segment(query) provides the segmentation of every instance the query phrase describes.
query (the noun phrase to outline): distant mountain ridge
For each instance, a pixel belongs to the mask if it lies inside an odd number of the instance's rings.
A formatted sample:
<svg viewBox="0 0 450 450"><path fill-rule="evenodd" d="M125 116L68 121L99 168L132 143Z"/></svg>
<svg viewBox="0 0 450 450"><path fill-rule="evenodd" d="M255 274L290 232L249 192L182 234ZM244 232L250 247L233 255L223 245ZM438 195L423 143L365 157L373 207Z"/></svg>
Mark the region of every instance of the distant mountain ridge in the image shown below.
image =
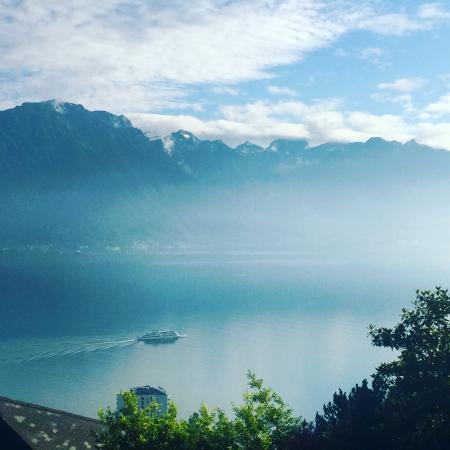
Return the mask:
<svg viewBox="0 0 450 450"><path fill-rule="evenodd" d="M403 144L396 141L387 141L378 137L373 137L364 142L342 143L327 143L311 147L305 139L277 139L264 148L248 141L233 148L218 140L201 140L188 131L180 130L160 139L168 155L187 173L197 179L208 181L239 180L243 181L256 180L264 181L276 179L319 179L323 176L332 177L351 176L357 179L379 177L395 177L400 173L415 180L432 175L443 176L450 167L450 152L436 149L410 141Z"/></svg>
<svg viewBox="0 0 450 450"><path fill-rule="evenodd" d="M311 147L306 140L276 139L265 148L247 141L233 148L218 140L202 140L188 131L180 130L164 137L147 136L127 119L104 111L88 111L82 105L48 101L37 103L27 103L0 113L0 247L31 245L89 246L98 245L104 248L252 249L300 250L313 254L328 255L353 253L408 255L435 252L447 255L448 228L450 224L450 152L430 148L412 141L403 144L378 138L352 143L330 143Z"/></svg>
<svg viewBox="0 0 450 450"><path fill-rule="evenodd" d="M310 176L312 171L343 170L353 172L356 177L367 169L374 173L378 170L386 173L397 169L421 173L424 168L442 172L443 167L450 168L450 153L435 150L412 141L405 144L374 137L365 142L349 143L329 143L311 147L305 139L277 139L265 148L247 141L233 148L218 140L201 140L188 131L180 130L162 138L149 137L133 126L127 118L102 111L89 111L80 105L51 100L44 102L23 104L14 108L0 112L0 172L3 182L24 185L33 181L43 184L65 185L99 177L107 184L142 184L158 185L190 179L211 182L262 180L290 176Z"/></svg>
<svg viewBox="0 0 450 450"><path fill-rule="evenodd" d="M36 103L25 103L20 106L0 112L0 172L3 183L8 182L17 186L29 184L63 186L76 184L86 180L95 181L102 177L102 183L115 184L148 182L160 184L179 179L182 174L175 163L167 155L160 140L151 141L126 118L102 111L89 111L80 105L50 101Z"/></svg>

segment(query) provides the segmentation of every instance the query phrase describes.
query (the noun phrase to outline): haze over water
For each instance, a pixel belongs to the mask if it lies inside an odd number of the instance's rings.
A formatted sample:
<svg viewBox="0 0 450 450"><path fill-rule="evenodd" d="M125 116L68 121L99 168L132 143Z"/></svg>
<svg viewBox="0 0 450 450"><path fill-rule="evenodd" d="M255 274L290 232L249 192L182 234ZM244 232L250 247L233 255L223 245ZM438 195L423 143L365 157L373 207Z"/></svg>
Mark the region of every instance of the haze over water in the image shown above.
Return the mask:
<svg viewBox="0 0 450 450"><path fill-rule="evenodd" d="M0 261L0 387L3 395L96 417L98 407L115 406L115 394L136 384L162 385L177 403L181 416L189 416L204 400L210 407L220 406L230 412L230 402L239 402L246 385L245 371L252 369L281 395L296 412L310 419L339 387L347 390L371 374L379 363L390 358L389 352L371 347L367 335L367 326L371 323L382 326L394 324L402 306L408 306L415 294L415 289L450 285L450 270L435 265L424 267L395 263L374 264L342 261L305 261L300 255L287 253L227 254L216 255L203 253L153 256L99 255L22 256ZM173 344L149 345L135 342L137 336L147 331L167 328L187 333L188 337Z"/></svg>

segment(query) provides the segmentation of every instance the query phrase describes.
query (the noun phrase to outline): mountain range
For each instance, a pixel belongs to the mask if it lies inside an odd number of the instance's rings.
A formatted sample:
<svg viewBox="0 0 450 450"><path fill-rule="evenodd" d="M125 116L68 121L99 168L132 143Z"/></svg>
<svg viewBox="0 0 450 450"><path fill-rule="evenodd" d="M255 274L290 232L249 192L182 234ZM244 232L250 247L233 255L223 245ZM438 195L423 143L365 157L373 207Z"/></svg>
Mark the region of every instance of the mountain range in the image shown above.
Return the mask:
<svg viewBox="0 0 450 450"><path fill-rule="evenodd" d="M81 105L52 101L28 103L0 112L0 199L4 213L0 219L0 241L6 245L35 242L153 242L201 247L242 248L267 248L321 249L350 246L363 241L372 248L387 235L396 242L424 242L429 235L427 226L439 234L448 222L447 199L450 192L450 153L421 145L413 141L404 144L375 137L365 142L325 144L311 147L306 140L277 139L265 148L246 142L233 148L218 140L201 140L188 131L181 130L162 138L149 136L133 126L127 118L102 111L88 111Z"/></svg>
<svg viewBox="0 0 450 450"><path fill-rule="evenodd" d="M80 105L50 101L36 103L26 103L11 109L0 112L0 173L3 184L7 181L19 188L30 185L59 186L99 178L104 182L122 185L145 184L150 185L193 181L221 182L278 179L290 177L302 178L325 170L334 173L338 170L352 172L352 176L367 175L368 168L372 177L379 170L385 174L400 171L415 178L427 175L423 171L431 170L438 171L450 168L450 154L411 141L403 144L374 137L365 142L349 143L331 143L311 147L305 139L294 140L278 139L265 148L246 142L233 148L218 140L201 140L188 131L180 130L163 138L147 137L141 130L134 128L127 118L102 111L89 111Z"/></svg>

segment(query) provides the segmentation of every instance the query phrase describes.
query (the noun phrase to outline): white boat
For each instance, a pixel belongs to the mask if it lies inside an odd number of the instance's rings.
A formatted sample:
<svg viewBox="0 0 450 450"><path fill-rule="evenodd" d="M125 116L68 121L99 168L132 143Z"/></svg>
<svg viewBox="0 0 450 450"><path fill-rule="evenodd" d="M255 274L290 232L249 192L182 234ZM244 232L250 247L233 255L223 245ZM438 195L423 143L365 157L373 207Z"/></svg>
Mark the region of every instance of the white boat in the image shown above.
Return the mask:
<svg viewBox="0 0 450 450"><path fill-rule="evenodd" d="M159 331L153 330L155 331L150 332L138 337L138 341L149 342L154 342L173 341L182 338L186 337L186 334L181 334L175 331L171 330L163 330Z"/></svg>

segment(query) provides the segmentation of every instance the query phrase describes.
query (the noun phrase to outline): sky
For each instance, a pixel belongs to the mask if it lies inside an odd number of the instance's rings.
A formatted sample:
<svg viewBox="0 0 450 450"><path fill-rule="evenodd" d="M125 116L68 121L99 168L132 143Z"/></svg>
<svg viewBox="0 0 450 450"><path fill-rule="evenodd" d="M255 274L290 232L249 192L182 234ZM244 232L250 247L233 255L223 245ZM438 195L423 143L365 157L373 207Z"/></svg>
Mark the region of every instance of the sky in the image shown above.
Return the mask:
<svg viewBox="0 0 450 450"><path fill-rule="evenodd" d="M276 138L306 138L310 143L363 141L373 136L404 142L413 140L450 151L450 1L426 2L415 0L175 0L169 1L155 0L0 0L0 110L28 101L57 100L83 104L86 108L126 115L135 125L151 135L165 135L180 129L191 131L200 138L221 139L232 146L246 140L266 146Z"/></svg>

